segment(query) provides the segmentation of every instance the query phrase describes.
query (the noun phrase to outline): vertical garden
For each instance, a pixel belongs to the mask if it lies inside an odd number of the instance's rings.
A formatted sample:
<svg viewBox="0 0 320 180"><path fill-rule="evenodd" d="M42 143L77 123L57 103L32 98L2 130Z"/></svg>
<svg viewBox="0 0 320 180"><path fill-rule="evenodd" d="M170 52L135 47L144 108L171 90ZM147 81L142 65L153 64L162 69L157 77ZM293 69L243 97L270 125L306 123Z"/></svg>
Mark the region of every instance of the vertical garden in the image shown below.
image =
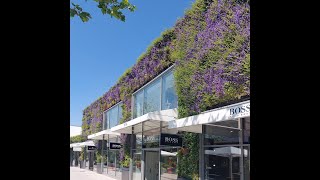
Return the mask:
<svg viewBox="0 0 320 180"><path fill-rule="evenodd" d="M123 116L121 123L131 119L131 101L132 93L144 85L173 64L175 64L175 69L174 73L175 81L175 86L178 97L178 107L179 117L184 117L196 114L209 109L217 104L232 100L239 99L240 97L250 95L250 6L249 1L243 0L196 0L190 9L186 11L184 16L178 20L174 27L162 33L160 37L153 42L148 48L145 53L140 56L135 64L123 74L112 88L83 111L82 127L83 135L88 135L102 130L103 116L103 112L117 103L121 101L123 102L122 108ZM198 169L199 163L187 163L196 160L199 147L198 138L197 134L189 133L185 133L184 137L185 147L189 149L189 156L181 156L181 162L178 168L179 175L189 179L197 179L199 175Z"/></svg>

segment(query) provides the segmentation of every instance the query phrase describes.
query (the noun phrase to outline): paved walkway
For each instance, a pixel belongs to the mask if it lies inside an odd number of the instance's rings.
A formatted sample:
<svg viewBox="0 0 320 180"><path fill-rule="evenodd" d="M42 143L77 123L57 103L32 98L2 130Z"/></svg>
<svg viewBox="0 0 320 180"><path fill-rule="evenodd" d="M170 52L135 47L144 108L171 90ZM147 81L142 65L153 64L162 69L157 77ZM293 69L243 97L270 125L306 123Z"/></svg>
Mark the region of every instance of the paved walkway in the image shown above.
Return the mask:
<svg viewBox="0 0 320 180"><path fill-rule="evenodd" d="M84 169L80 169L79 167L70 167L70 180L116 180L105 175L99 174L93 171L88 170Z"/></svg>

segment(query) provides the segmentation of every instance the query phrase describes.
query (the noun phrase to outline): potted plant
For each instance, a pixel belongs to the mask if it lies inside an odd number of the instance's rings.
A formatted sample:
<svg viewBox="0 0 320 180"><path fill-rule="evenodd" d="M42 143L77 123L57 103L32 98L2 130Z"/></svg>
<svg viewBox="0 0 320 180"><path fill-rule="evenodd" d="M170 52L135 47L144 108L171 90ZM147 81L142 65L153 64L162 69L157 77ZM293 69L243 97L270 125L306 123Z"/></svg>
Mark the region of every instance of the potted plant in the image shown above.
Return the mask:
<svg viewBox="0 0 320 180"><path fill-rule="evenodd" d="M104 156L103 156L98 153L97 152L96 159L97 157L96 161L97 173L102 174L102 162L106 162L104 161L106 160Z"/></svg>
<svg viewBox="0 0 320 180"><path fill-rule="evenodd" d="M163 173L167 173L167 170L169 166L168 164L164 163L162 166L162 171Z"/></svg>
<svg viewBox="0 0 320 180"><path fill-rule="evenodd" d="M136 167L140 169L141 167L141 162L142 161L138 160L134 163L136 163Z"/></svg>
<svg viewBox="0 0 320 180"><path fill-rule="evenodd" d="M109 162L109 167L114 167L114 164L113 159L110 159Z"/></svg>
<svg viewBox="0 0 320 180"><path fill-rule="evenodd" d="M84 165L84 153L82 150L80 153L79 160L80 164L80 168L84 169L85 168Z"/></svg>
<svg viewBox="0 0 320 180"><path fill-rule="evenodd" d="M129 180L129 173L130 161L130 157L127 153L124 158L120 163L122 167L121 170L122 168L122 180Z"/></svg>

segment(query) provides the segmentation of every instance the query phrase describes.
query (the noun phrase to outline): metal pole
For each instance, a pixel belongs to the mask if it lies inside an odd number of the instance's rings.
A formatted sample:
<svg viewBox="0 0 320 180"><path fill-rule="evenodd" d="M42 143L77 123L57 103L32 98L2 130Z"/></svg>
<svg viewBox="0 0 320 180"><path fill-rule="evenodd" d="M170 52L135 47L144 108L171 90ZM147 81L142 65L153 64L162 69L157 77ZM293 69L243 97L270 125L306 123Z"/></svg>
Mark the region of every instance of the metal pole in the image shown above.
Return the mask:
<svg viewBox="0 0 320 180"><path fill-rule="evenodd" d="M109 154L110 156L109 152L109 148L107 144L107 169L106 167L107 171L107 175L108 174L109 160ZM107 136L107 143L109 143L109 133Z"/></svg>
<svg viewBox="0 0 320 180"><path fill-rule="evenodd" d="M244 123L243 122L244 119L243 118L239 118L240 129L239 134L240 140L239 138L240 144L240 149L241 153L240 158L240 169L239 167L240 171L240 180L244 180L244 155L243 140L244 133L243 128Z"/></svg>
<svg viewBox="0 0 320 180"><path fill-rule="evenodd" d="M130 150L130 159L129 174L129 180L132 180L133 176L132 178L133 174L133 144L134 146L133 142L134 144L133 139L133 135L134 129L132 125L131 130L131 135L129 135L130 137L130 141L131 145Z"/></svg>
<svg viewBox="0 0 320 180"><path fill-rule="evenodd" d="M102 144L101 155L101 159L102 157L101 162L101 171L103 174L104 168L104 136L106 135L103 134Z"/></svg>
<svg viewBox="0 0 320 180"><path fill-rule="evenodd" d="M230 165L230 179L233 180L232 166L232 154L229 158L230 162L229 167Z"/></svg>
<svg viewBox="0 0 320 180"><path fill-rule="evenodd" d="M87 162L86 164L87 154L87 149L85 145L84 148L84 167L86 170L86 166Z"/></svg>
<svg viewBox="0 0 320 180"><path fill-rule="evenodd" d="M117 152L114 150L113 149L114 155L114 163L115 177L116 177L117 166L116 162L117 164L116 160Z"/></svg>
<svg viewBox="0 0 320 180"><path fill-rule="evenodd" d="M159 159L158 174L159 174L158 177L159 180L161 179L161 143L160 145L161 140L162 126L162 121L160 121L160 131L159 146Z"/></svg>
<svg viewBox="0 0 320 180"><path fill-rule="evenodd" d="M199 179L199 180L203 180L204 178L204 150L203 146L204 142L203 136L204 137L203 133L204 131L203 132L204 126L203 124L202 127L202 133L200 134L199 135L199 140L200 138L199 143L200 143L199 146L200 144L199 153L199 176L200 174Z"/></svg>
<svg viewBox="0 0 320 180"><path fill-rule="evenodd" d="M144 134L143 130L144 130L143 124L144 124L142 121L142 127L141 138L142 136L141 141L141 180L144 180L145 178L145 151L143 150L144 142Z"/></svg>

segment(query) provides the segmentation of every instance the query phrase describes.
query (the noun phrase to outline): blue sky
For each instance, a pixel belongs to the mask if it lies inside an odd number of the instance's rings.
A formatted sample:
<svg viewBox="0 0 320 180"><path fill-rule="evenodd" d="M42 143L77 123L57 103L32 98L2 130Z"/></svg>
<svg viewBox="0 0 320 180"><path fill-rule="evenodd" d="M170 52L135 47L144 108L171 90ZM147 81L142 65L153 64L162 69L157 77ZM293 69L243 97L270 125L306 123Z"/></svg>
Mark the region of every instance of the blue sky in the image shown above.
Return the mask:
<svg viewBox="0 0 320 180"><path fill-rule="evenodd" d="M182 17L186 9L190 8L194 0L131 0L130 2L137 6L137 10L133 13L126 11L126 21L122 22L113 18L108 15L103 16L100 11L96 8L94 2L82 0L72 0L70 1L81 5L83 9L88 11L93 18L86 23L84 23L77 17L70 19L70 82L70 124L73 125L81 126L82 110L85 108L106 92L116 83L118 79L129 67L133 66L139 56L144 52L154 39L160 36L161 32L173 26L178 18Z"/></svg>

